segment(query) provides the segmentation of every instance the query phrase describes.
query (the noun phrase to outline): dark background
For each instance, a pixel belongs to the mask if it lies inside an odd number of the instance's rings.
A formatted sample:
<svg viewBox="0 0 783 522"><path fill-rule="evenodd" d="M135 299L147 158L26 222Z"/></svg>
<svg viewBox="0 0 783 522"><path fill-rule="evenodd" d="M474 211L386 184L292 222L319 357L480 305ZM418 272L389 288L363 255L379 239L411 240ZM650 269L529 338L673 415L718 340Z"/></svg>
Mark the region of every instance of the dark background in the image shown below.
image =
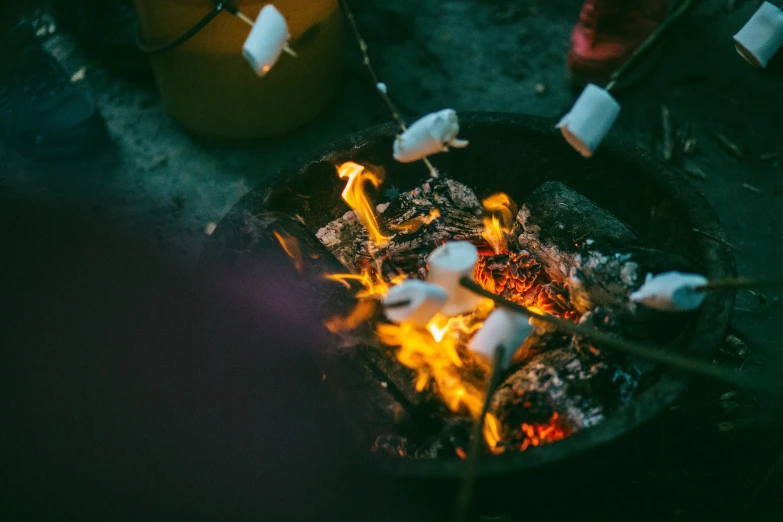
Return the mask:
<svg viewBox="0 0 783 522"><path fill-rule="evenodd" d="M73 74L85 68L83 83L94 90L114 141L111 150L81 162L44 164L20 158L0 144L0 195L3 315L3 399L7 408L8 487L2 489L13 519L46 518L198 518L331 519L329 506L366 504L381 521L393 515L353 483L362 470L325 405L285 377L308 371L309 347L319 333L296 318L304 300L272 281L262 292L246 292L236 280L193 279L192 269L206 240L207 223L216 222L242 195L280 169L340 136L388 119L350 39L346 43L344 87L337 100L322 118L289 136L271 140L254 149L231 149L196 143L170 119L149 81L129 81L112 75L56 30L45 45ZM783 157L761 158L783 150L783 56L777 56L766 70L754 70L735 53L731 38L759 5L759 1L702 0L693 14L669 34L654 72L634 90L617 96L624 108L613 132L662 158L661 104L668 106L674 127L697 140L694 154L674 158L686 182L696 183L714 206L735 246L740 275L779 275L783 249ZM580 10L577 0L480 1L475 0L354 1L358 20L382 79L407 116L439 109L509 111L559 118L574 100L564 69L569 32ZM622 444L611 474L598 473L551 507L552 518L664 520L780 520L783 516L783 447L778 416L767 398L713 384L700 384L671 411ZM774 372L780 351L778 290L739 294L733 324L744 345L728 343L715 357L749 370L764 366ZM729 154L715 136L720 133L744 149L742 159ZM388 484L382 490L393 505L413 502ZM520 481L520 501L524 503L528 483ZM687 174L697 168L707 179Z"/></svg>

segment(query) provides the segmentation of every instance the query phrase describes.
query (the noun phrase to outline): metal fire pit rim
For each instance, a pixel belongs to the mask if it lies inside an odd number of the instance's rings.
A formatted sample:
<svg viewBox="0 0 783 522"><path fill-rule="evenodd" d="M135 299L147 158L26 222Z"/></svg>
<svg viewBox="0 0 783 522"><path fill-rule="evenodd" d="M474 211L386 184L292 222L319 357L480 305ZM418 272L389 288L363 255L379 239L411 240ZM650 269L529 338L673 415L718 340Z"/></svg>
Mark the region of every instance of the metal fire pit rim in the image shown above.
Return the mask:
<svg viewBox="0 0 783 522"><path fill-rule="evenodd" d="M478 464L477 475L492 476L514 473L561 461L581 454L618 439L660 413L673 403L692 382L692 378L672 370L666 370L656 382L632 401L627 407L591 428L583 430L560 441L519 453L483 457ZM709 263L707 278L731 277L737 275L732 251L726 246L727 238L716 214L704 196L683 176L667 165L650 157L645 151L610 134L596 154L596 158L613 156L621 159L629 165L637 176L646 177L667 190L667 194L678 207L686 210L691 224L698 223L700 229L718 240L695 234L693 239ZM711 295L692 321L690 337L692 341L687 349L689 354L709 357L725 337L734 303L733 294ZM388 140L390 162L392 143L398 129L392 122L372 127L331 143L312 159L280 171L269 179L268 187L274 187L280 182L306 170L312 163L333 162L378 140ZM487 126L517 128L561 142L562 154L577 154L562 139L553 119L509 113L461 112L460 117L462 134L467 137ZM462 473L464 461L457 459L378 459L384 471L394 476L430 479L453 479ZM247 208L258 201L258 187L241 199L237 206ZM432 161L437 166L439 156L432 156ZM427 174L422 164L422 177Z"/></svg>

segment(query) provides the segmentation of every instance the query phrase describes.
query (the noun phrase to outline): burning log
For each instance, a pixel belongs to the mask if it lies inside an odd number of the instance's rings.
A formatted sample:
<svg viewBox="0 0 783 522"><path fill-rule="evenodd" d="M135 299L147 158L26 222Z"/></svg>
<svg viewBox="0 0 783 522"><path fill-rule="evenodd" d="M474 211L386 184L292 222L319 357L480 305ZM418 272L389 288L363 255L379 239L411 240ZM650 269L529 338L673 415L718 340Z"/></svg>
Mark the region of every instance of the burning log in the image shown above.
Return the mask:
<svg viewBox="0 0 783 522"><path fill-rule="evenodd" d="M497 436L489 439L490 443L496 440L498 445L489 448L495 453L506 451L524 451L529 447L554 442L578 431L593 426L629 402L644 376L654 367L650 364L635 362L623 355L597 350L588 339L581 335L568 336L546 331L542 335L534 334L535 345L546 350L528 358L518 370L507 377L492 398L490 423ZM579 321L580 325L627 335L632 327L629 313L617 312L604 307L585 314Z"/></svg>
<svg viewBox="0 0 783 522"><path fill-rule="evenodd" d="M658 250L640 247L626 247L607 255L597 250L586 250L576 255L568 277L568 287L570 304L580 313L584 313L598 306L613 306L628 302L629 295L641 285L646 274L675 269L686 269L686 262L678 256Z"/></svg>
<svg viewBox="0 0 783 522"><path fill-rule="evenodd" d="M585 197L559 182L548 182L543 184L530 194L517 215L517 220L523 230L518 237L520 247L534 253L551 279L562 280L568 277L570 270L575 264L576 257L582 248L596 243L609 246L639 245L639 240L635 234L617 218Z"/></svg>
<svg viewBox="0 0 783 522"><path fill-rule="evenodd" d="M619 407L628 403L641 378L642 372L622 364L598 360L594 357L586 357L567 345L535 356L522 367L507 378L493 396L490 411L498 436L498 445L492 450L497 453L503 451L525 451L528 447L554 442L578 431L596 425Z"/></svg>
<svg viewBox="0 0 783 522"><path fill-rule="evenodd" d="M507 444L522 444L525 437L522 425L548 425L553 418L559 420L560 430L570 433L592 426L604 419L604 413L600 403L588 393L583 393L589 388L589 384L602 371L608 371L605 366L588 363L575 352L567 347L558 349L537 355L521 368L506 378L493 397L490 412L500 424L500 443L502 448Z"/></svg>
<svg viewBox="0 0 783 522"><path fill-rule="evenodd" d="M481 204L471 189L449 178L430 181L412 191L404 193L389 203L378 206L378 227L389 239L387 243L377 248L369 246L367 233L352 211L320 228L316 235L345 266L357 274L373 258L390 262L384 263L385 275L393 276L400 272L423 278L425 274L426 258L435 247L449 240L474 240L481 237L483 226L481 218Z"/></svg>

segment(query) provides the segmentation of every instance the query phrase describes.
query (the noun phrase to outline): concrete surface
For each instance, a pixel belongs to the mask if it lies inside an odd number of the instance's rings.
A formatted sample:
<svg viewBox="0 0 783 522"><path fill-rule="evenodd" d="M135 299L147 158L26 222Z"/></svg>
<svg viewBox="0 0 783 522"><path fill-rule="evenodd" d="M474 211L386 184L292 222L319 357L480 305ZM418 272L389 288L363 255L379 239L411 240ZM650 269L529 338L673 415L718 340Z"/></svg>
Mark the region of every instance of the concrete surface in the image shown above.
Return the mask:
<svg viewBox="0 0 783 522"><path fill-rule="evenodd" d="M247 191L284 166L346 134L386 120L388 116L367 77L352 41L346 41L344 89L323 117L296 132L247 150L212 146L193 141L169 116L153 89L110 77L66 38L55 33L45 44L71 73L86 67L84 85L94 90L113 139L112 150L77 163L43 164L21 158L0 145L0 184L66 210L74 204L90 210L97 220L140 231L162 250L182 258L183 267L192 266L207 239L205 227L218 220ZM783 56L777 56L766 70L754 70L735 53L731 38L761 2L754 0L703 0L693 14L669 34L654 72L634 89L617 95L624 108L614 132L662 158L661 104L667 105L675 129L695 139L695 150L674 160L685 172L700 169L705 179L684 174L683 182L695 182L715 207L736 250L740 275L778 277L783 256L783 156L768 156L783 151ZM410 117L446 107L462 110L510 111L558 118L575 99L565 76L564 60L570 29L579 12L578 0L400 0L393 2L369 0L356 3L357 17L381 77L404 112ZM746 519L776 519L783 507L783 469L773 467L783 448L779 432L761 431L771 410L763 399L739 394L739 399L721 400L719 396L731 390L711 385L660 422L660 454L656 469L647 469L631 488L630 499L656 485L670 490L668 498L644 514L658 513L661 519L713 520L729 512ZM761 296L740 292L734 324L749 339L750 352L725 356L749 367L764 359L771 368L782 356L779 330L783 309L774 302L778 289ZM742 158L734 157L718 140L719 133L742 148ZM673 427L688 420L692 427L672 436ZM705 493L697 484L720 483Z"/></svg>

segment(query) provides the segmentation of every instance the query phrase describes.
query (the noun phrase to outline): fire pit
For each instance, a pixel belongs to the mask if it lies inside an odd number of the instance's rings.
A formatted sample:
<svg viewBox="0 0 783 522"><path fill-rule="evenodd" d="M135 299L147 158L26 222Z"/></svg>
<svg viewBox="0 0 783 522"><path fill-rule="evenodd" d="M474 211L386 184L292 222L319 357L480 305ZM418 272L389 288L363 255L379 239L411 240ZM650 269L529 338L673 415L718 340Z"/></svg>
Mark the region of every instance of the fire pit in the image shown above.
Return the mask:
<svg viewBox="0 0 783 522"><path fill-rule="evenodd" d="M514 235L503 251L487 235L476 273L477 281L494 292L567 319L602 326L614 322L613 313L595 307L618 285L600 279L606 259L591 254L595 240L604 240L620 275L629 256L642 256L641 266L656 271L685 268L715 280L735 275L734 262L721 227L705 199L682 178L625 143L609 139L595 158L586 162L565 144L551 121L525 116L501 114L463 114L461 135L471 146L432 158L442 177L432 181L421 164L399 164L390 158L396 127L383 125L337 143L327 151L291 171L281 173L274 184L250 192L220 223L204 254L203 262L216 265L283 249L301 278L313 286L313 298L322 303L328 328L343 334L333 347L324 347L326 383L352 381L346 410L354 415L358 437L377 453L390 473L423 477L455 477L463 467L465 427L478 404L443 394L444 381L435 386L452 411L464 413L446 420L443 411L421 406L418 394L428 383L412 362L402 372L394 350L361 348L373 337L378 314L372 307L355 307L353 282L364 277L365 293L374 293L367 274L360 276L362 260L373 263L380 249L364 248L358 231L343 232L352 218L341 196L347 183L337 175L336 166L365 169L385 178L375 203L390 202L367 212L387 212L381 228L396 231L406 241L385 249L386 263L374 273L387 282L400 273L413 278L424 269L426 255L447 239L481 240L480 202L498 204L492 195L502 192L522 207L513 211ZM542 330L532 353L541 356L507 377L494 402L525 403L519 432L499 442L497 433L485 432L489 452L477 463L479 475L505 474L562 460L613 440L663 410L684 390L689 379L680 372L646 367L630 380L633 385L616 406L600 410L579 404L537 405L527 392L539 385L550 391L561 367L588 378L605 360L571 357L577 350L599 352L578 339L554 339ZM697 312L683 317L651 314L652 331L687 354L708 358L725 334L734 300L727 294L711 294ZM413 450L394 428L404 416L407 433L420 438ZM496 414L516 419L517 411L501 404L489 419L497 424ZM632 369L626 362L612 367L611 383ZM400 330L377 330L392 347ZM576 281L568 271L577 264L584 276ZM540 423L531 421L526 411L539 409ZM477 364L477 382L487 376ZM457 396L470 389L469 376ZM536 365L555 374L544 378ZM592 384L583 395L594 393ZM540 345L552 342L556 349Z"/></svg>

